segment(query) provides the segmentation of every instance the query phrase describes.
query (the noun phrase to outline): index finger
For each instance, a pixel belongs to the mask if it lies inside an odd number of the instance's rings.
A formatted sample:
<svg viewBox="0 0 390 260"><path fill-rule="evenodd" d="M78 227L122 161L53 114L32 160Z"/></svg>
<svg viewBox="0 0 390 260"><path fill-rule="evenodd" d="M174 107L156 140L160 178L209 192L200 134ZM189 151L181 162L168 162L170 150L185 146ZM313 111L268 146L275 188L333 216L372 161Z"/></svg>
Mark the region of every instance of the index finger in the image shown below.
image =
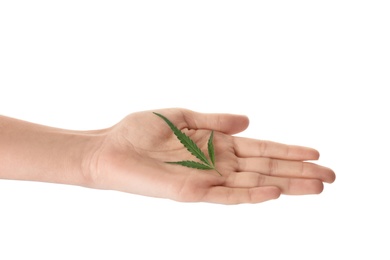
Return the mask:
<svg viewBox="0 0 390 260"><path fill-rule="evenodd" d="M279 159L292 160L317 160L319 157L319 152L312 148L301 146L294 145L290 145L269 141L240 137L234 137L233 141L234 145L234 149L237 156L242 158L249 157L263 157Z"/></svg>

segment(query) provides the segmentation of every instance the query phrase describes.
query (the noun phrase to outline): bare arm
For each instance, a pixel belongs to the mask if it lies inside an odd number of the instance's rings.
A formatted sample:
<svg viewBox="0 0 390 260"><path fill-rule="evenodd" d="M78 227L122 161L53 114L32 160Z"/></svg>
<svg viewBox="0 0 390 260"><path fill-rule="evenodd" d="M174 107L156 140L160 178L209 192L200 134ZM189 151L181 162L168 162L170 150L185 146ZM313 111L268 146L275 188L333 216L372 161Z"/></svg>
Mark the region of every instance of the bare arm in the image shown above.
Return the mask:
<svg viewBox="0 0 390 260"><path fill-rule="evenodd" d="M89 186L90 179L85 168L88 152L92 150L95 144L97 134L53 128L3 116L0 116L0 178L4 179L25 180L59 183L76 185Z"/></svg>
<svg viewBox="0 0 390 260"><path fill-rule="evenodd" d="M319 153L312 148L239 137L232 135L246 129L249 123L248 118L240 115L222 114L204 114L184 109L161 109L156 111L168 117L180 129L185 132L199 144L202 149L207 149L207 140L211 130L215 130L214 141L216 164L222 176L212 172L186 168L178 165L165 164L166 161L192 159L191 155L183 147L164 122L150 111L145 111L131 114L115 125L106 129L85 132L60 129L35 124L5 117L0 117L0 178L7 179L39 181L77 185L100 189L109 189L152 197L165 198L181 201L201 201L224 204L257 203L278 198L280 194L293 195L317 194L323 191L323 182L332 183L335 179L335 173L331 169L306 161L318 159Z"/></svg>

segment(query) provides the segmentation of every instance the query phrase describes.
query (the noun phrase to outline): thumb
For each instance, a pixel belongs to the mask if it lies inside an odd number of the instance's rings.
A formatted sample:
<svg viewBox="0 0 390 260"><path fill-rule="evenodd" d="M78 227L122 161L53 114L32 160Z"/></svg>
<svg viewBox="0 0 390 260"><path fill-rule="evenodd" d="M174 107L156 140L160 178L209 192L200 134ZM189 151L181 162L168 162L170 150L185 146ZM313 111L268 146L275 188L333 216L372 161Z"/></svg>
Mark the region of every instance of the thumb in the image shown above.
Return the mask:
<svg viewBox="0 0 390 260"><path fill-rule="evenodd" d="M189 110L184 110L183 113L184 118L189 128L198 129L208 129L217 131L222 132L228 134L235 134L241 132L247 128L249 124L249 120L247 116L241 115L221 113L201 113Z"/></svg>

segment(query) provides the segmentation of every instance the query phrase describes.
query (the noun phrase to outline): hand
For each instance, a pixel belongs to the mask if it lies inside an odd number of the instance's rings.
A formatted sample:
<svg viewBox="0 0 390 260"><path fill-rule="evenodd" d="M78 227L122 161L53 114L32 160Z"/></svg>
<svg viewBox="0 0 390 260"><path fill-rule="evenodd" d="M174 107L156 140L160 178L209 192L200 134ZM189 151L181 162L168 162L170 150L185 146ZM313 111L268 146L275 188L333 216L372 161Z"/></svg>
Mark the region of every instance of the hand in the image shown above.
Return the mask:
<svg viewBox="0 0 390 260"><path fill-rule="evenodd" d="M101 132L98 147L91 157L89 170L94 188L117 190L142 195L188 202L208 202L225 204L256 203L278 198L282 194L292 195L315 194L321 193L323 189L323 182L332 183L335 179L335 174L331 169L305 161L319 159L319 153L314 149L240 137L231 136L246 129L249 123L248 118L240 115L220 114L205 114L183 109L162 109L131 114L116 125ZM214 145L216 157L216 167L223 176L212 170L200 170L164 163L168 161L195 160L193 156L183 147L166 123L152 112L158 112L166 117L193 140L203 151L207 151L207 142L210 134L210 130L214 130Z"/></svg>

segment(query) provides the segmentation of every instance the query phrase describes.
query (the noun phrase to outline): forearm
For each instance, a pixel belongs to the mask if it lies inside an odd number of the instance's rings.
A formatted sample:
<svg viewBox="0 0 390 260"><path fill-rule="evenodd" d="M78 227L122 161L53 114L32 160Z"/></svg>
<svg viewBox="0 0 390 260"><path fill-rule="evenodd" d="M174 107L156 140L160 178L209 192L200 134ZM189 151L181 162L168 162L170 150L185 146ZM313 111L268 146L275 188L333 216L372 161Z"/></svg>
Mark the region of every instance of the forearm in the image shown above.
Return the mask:
<svg viewBox="0 0 390 260"><path fill-rule="evenodd" d="M35 124L11 118L0 116L0 179L26 180L59 183L86 186L90 186L89 162L96 144L94 134L87 132L64 130Z"/></svg>

